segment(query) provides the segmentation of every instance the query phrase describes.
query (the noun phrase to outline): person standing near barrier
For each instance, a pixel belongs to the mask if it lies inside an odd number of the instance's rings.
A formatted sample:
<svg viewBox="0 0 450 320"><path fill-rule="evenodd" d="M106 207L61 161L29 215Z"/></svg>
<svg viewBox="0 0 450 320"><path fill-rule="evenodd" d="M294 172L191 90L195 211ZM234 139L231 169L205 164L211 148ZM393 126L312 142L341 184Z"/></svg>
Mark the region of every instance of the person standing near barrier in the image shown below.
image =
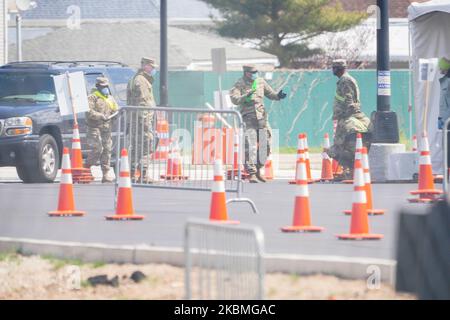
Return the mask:
<svg viewBox="0 0 450 320"><path fill-rule="evenodd" d="M87 142L91 151L88 156L87 161L87 165L89 168L94 165L100 160L101 169L103 174L102 183L108 183L114 180L109 176L112 147L112 137L111 128L112 117L118 110L118 106L114 98L111 94L109 87L109 82L107 78L103 77L96 78L96 87L88 97L89 106L89 110L86 114L87 132Z"/></svg>
<svg viewBox="0 0 450 320"><path fill-rule="evenodd" d="M242 116L245 126L245 168L249 175L249 179L250 183L267 182L259 170L264 166L267 157L270 153L271 131L264 105L264 97L277 101L286 98L286 94L281 90L277 93L266 81L258 76L258 71L256 67L252 65L244 65L243 70L244 76L236 82L234 86L230 91L230 97L233 104L237 105ZM266 145L266 152L261 152L260 147Z"/></svg>
<svg viewBox="0 0 450 320"><path fill-rule="evenodd" d="M145 57L141 58L141 67L129 82L127 88L127 105L131 106L146 107L151 108L156 106L156 105L153 93L153 84L154 78L157 72L157 65L154 59ZM153 129L154 111L138 111L137 128L134 124L131 130L131 142L130 151L131 173L132 178L136 178L136 171L139 167L141 153L144 157L149 156L152 149L154 140Z"/></svg>
<svg viewBox="0 0 450 320"><path fill-rule="evenodd" d="M438 123L438 129L443 130L445 123L450 117L450 59L443 57L439 59L439 68L444 76L439 79L440 83L440 103ZM447 150L450 150L450 133L447 132L448 137L447 144ZM450 169L450 155L447 155L447 162ZM448 127L447 130L450 130Z"/></svg>
<svg viewBox="0 0 450 320"><path fill-rule="evenodd" d="M327 150L327 154L332 158L338 161L343 168L343 174L335 178L336 180L353 179L353 169L355 152L356 138L357 133L363 134L363 143L365 147L370 148L370 128L371 124L370 120L361 110L359 86L354 78L347 73L347 62L342 59L333 61L332 70L334 75L339 78L336 91L333 110L333 120L337 122L335 137L333 146Z"/></svg>

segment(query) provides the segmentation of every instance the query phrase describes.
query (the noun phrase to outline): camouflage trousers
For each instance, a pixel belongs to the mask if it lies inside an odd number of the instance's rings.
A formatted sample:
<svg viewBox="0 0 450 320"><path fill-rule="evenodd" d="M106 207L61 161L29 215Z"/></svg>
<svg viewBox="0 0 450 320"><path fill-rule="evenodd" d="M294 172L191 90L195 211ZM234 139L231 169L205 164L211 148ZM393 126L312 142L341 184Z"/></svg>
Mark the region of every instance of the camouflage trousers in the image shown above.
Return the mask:
<svg viewBox="0 0 450 320"><path fill-rule="evenodd" d="M88 156L87 161L87 166L90 167L97 164L100 159L100 163L102 171L105 175L109 171L110 167L111 154L112 148L112 136L110 127L102 128L94 128L88 127L87 132L87 143L91 151Z"/></svg>
<svg viewBox="0 0 450 320"><path fill-rule="evenodd" d="M141 163L143 159L149 156L153 151L153 140L154 142L153 126L154 112L145 111L134 114L130 124L131 128L129 129L130 134L128 142L130 143L129 148L129 156L132 170L138 167L141 167Z"/></svg>
<svg viewBox="0 0 450 320"><path fill-rule="evenodd" d="M246 126L244 133L245 137L245 162L244 166L247 173L251 175L255 173L266 164L267 158L270 153L271 139L271 132L270 128L266 125L259 125L258 120L254 119L243 119Z"/></svg>
<svg viewBox="0 0 450 320"><path fill-rule="evenodd" d="M363 145L369 149L371 144L371 135L369 131L370 121L362 112L346 119L340 119L338 122L333 146L327 152L330 157L338 161L341 166L351 172L353 171L354 162L356 145L356 137L357 133L362 133L363 141Z"/></svg>

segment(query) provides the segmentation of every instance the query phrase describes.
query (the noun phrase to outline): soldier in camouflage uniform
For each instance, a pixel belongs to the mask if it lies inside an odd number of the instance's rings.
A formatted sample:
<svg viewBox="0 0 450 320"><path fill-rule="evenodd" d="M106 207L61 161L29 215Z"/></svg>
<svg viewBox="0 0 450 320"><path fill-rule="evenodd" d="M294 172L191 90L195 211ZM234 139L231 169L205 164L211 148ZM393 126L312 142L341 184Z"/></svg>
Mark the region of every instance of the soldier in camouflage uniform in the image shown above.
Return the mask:
<svg viewBox="0 0 450 320"><path fill-rule="evenodd" d="M334 145L327 151L328 155L338 161L344 170L343 176L336 179L352 179L355 153L356 137L357 133L363 133L363 143L368 149L370 146L370 120L361 110L360 97L360 93L358 85L355 79L347 73L347 64L345 60L335 60L333 63L333 74L339 78L335 98L333 112L333 119L337 124L334 140Z"/></svg>
<svg viewBox="0 0 450 320"><path fill-rule="evenodd" d="M249 65L243 66L244 76L236 82L234 86L230 91L231 102L238 106L245 125L245 168L250 176L250 183L267 182L260 172L260 169L264 166L266 159L270 152L270 147L271 131L268 122L267 114L264 105L264 97L278 101L285 98L286 94L281 90L278 93L271 88L266 81L258 76L258 72L255 66ZM261 152L259 147L265 148L266 152Z"/></svg>
<svg viewBox="0 0 450 320"><path fill-rule="evenodd" d="M109 176L112 142L111 126L112 118L111 118L118 110L118 106L109 89L109 83L108 78L100 77L96 79L96 87L88 97L89 105L89 110L86 114L87 132L87 142L91 151L88 156L87 163L88 167L90 167L97 164L99 159L103 175L102 183L105 183L114 181Z"/></svg>
<svg viewBox="0 0 450 320"><path fill-rule="evenodd" d="M154 59L144 57L141 60L141 67L129 82L127 88L127 105L131 106L148 107L155 107L156 105L153 93L153 86L152 86L158 67ZM131 145L130 160L132 165L131 169L132 177L138 178L139 174L135 171L140 167L139 164L142 161L141 154L146 158L152 150L154 138L153 129L154 111L140 111L138 114L138 119L137 127L134 119L131 134Z"/></svg>

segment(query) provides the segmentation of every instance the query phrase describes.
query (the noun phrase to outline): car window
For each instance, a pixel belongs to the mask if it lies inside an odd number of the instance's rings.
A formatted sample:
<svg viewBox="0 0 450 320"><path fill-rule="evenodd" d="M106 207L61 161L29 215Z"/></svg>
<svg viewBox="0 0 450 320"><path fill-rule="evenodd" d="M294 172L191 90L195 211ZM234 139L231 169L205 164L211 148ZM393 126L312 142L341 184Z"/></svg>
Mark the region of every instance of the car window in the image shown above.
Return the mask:
<svg viewBox="0 0 450 320"><path fill-rule="evenodd" d="M0 100L8 100L17 101L24 100L32 102L52 102L56 99L54 83L52 77L49 73L11 72L6 72L4 73L0 73Z"/></svg>
<svg viewBox="0 0 450 320"><path fill-rule="evenodd" d="M111 68L107 70L109 77L113 84L116 97L121 101L126 103L127 97L126 93L127 85L130 79L134 76L135 72L133 69L127 68Z"/></svg>

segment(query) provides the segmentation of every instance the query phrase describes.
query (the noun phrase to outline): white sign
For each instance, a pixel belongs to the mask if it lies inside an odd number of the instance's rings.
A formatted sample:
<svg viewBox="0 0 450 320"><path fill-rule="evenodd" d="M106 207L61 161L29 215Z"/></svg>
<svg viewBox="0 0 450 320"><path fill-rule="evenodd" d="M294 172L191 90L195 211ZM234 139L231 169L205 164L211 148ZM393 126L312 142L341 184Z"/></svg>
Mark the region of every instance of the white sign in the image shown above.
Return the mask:
<svg viewBox="0 0 450 320"><path fill-rule="evenodd" d="M84 74L83 72L75 72L73 73L67 73L56 76L53 77L55 86L55 88L61 116L66 116L73 115L73 112L78 113L83 113L89 111L89 106L85 81ZM69 80L70 82L70 92L69 89Z"/></svg>
<svg viewBox="0 0 450 320"><path fill-rule="evenodd" d="M390 71L379 71L378 74L378 95L383 96L391 96L391 75Z"/></svg>
<svg viewBox="0 0 450 320"><path fill-rule="evenodd" d="M229 91L222 91L222 95L223 107L222 109L221 108L220 98L219 91L214 91L214 107L216 110L231 110L234 109L234 106L231 100L229 93Z"/></svg>
<svg viewBox="0 0 450 320"><path fill-rule="evenodd" d="M433 58L431 59L419 59L419 80L420 82L433 81L436 75L438 64L438 60L437 58Z"/></svg>

